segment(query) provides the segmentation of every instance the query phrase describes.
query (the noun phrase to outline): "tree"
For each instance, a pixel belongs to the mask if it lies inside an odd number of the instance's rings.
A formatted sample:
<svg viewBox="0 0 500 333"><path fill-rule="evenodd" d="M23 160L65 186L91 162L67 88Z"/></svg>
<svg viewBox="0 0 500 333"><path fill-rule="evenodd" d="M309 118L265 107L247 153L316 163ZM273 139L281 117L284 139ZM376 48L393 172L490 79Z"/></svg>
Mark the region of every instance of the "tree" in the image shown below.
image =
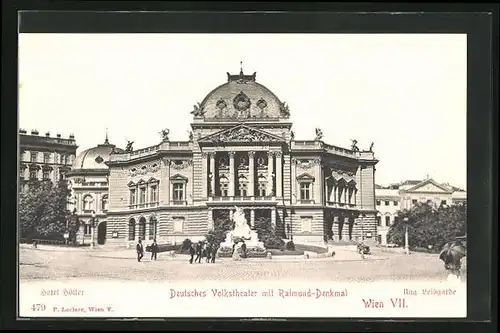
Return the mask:
<svg viewBox="0 0 500 333"><path fill-rule="evenodd" d="M214 221L214 229L208 232L205 236L208 242L212 243L218 246L225 241L226 236L227 232L228 232L234 228L234 222L230 220L229 215L224 215L217 217Z"/></svg>
<svg viewBox="0 0 500 333"><path fill-rule="evenodd" d="M26 192L20 193L19 200L19 218L21 237L31 239L36 238L56 240L63 240L64 233L66 230L66 224L67 220L70 233L76 237L76 232L79 227L79 220L67 210L68 199L70 194L70 191L65 181L61 181L54 185L49 181L33 181Z"/></svg>
<svg viewBox="0 0 500 333"><path fill-rule="evenodd" d="M260 241L264 243L265 248L272 249L281 249L285 244L282 238L277 235L274 229L271 224L271 219L266 217L260 217L255 220L255 228L258 235Z"/></svg>
<svg viewBox="0 0 500 333"><path fill-rule="evenodd" d="M405 241L405 233L406 223L408 224L408 229L409 243L411 247L415 247L428 248L429 245L435 249L439 249L447 242L454 239L458 236L464 235L466 230L466 206L442 206L438 208L426 203L419 203L410 210L401 211L395 222L388 231L388 242L403 246ZM408 222L403 220L408 217Z"/></svg>

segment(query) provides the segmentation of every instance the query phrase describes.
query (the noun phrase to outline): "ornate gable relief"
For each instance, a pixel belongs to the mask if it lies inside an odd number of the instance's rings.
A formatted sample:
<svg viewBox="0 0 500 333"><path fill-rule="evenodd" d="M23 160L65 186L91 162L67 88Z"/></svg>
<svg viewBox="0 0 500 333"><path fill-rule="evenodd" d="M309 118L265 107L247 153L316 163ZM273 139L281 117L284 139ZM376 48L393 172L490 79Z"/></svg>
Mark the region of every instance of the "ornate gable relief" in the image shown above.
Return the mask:
<svg viewBox="0 0 500 333"><path fill-rule="evenodd" d="M320 158L319 158L315 157L317 158L305 159L295 159L295 162L301 169L306 170L313 168L315 165L319 165L321 162Z"/></svg>
<svg viewBox="0 0 500 333"><path fill-rule="evenodd" d="M228 142L282 142L283 139L266 132L257 129L242 125L240 125L230 129L216 133L200 140L201 142L223 143Z"/></svg>
<svg viewBox="0 0 500 333"><path fill-rule="evenodd" d="M191 160L172 160L170 163L171 168L175 169L176 170L181 170L186 168L193 163L192 162Z"/></svg>
<svg viewBox="0 0 500 333"><path fill-rule="evenodd" d="M159 162L152 162L154 163L135 166L129 169L129 173L130 177L134 177L138 175L145 175L149 173L154 173L158 171L159 169Z"/></svg>

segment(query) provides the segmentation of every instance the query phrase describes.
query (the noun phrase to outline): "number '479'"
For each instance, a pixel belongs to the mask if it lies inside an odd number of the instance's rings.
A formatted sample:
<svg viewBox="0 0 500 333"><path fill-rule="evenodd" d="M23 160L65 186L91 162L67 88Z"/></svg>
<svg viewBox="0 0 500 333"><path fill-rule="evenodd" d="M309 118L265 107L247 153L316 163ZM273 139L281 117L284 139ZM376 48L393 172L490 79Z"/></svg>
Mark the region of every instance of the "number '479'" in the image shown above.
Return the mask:
<svg viewBox="0 0 500 333"><path fill-rule="evenodd" d="M45 311L46 309L46 308L45 304L33 304L31 308L33 312L34 311Z"/></svg>

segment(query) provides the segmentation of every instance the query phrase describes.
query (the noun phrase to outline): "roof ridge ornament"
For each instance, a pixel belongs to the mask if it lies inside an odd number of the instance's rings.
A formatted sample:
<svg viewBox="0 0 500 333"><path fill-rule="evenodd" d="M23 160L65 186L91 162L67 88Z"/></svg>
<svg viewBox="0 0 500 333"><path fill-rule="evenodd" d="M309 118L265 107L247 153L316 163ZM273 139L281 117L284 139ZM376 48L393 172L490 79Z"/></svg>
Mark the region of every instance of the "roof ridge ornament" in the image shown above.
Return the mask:
<svg viewBox="0 0 500 333"><path fill-rule="evenodd" d="M228 82L236 82L242 84L250 82L255 82L256 80L256 72L255 72L251 75L245 75L243 71L243 63L244 62L240 61L240 73L237 75L233 75L228 72L227 71Z"/></svg>

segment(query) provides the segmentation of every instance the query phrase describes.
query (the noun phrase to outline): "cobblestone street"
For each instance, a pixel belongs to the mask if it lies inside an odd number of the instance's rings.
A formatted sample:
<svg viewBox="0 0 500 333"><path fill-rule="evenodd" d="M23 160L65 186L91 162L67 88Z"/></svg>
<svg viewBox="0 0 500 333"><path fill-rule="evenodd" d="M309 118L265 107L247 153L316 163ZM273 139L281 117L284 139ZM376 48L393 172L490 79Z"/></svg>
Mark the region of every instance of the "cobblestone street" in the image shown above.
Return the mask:
<svg viewBox="0 0 500 333"><path fill-rule="evenodd" d="M408 256L392 253L372 256L364 260L347 260L343 261L333 258L325 258L305 259L301 257L275 257L271 259L247 259L240 261L233 261L228 258L218 259L213 265L205 262L190 265L187 255L170 256L165 253L160 253L157 261L150 261L147 252L142 262L137 262L134 249L113 251L105 250L46 248L41 247L38 249L20 248L20 280L56 280L76 278L86 278L102 280L143 281L161 281L172 282L179 281L214 280L218 281L229 280L233 281L252 280L337 281L352 281L415 280L445 280L447 273L437 255L417 253Z"/></svg>

